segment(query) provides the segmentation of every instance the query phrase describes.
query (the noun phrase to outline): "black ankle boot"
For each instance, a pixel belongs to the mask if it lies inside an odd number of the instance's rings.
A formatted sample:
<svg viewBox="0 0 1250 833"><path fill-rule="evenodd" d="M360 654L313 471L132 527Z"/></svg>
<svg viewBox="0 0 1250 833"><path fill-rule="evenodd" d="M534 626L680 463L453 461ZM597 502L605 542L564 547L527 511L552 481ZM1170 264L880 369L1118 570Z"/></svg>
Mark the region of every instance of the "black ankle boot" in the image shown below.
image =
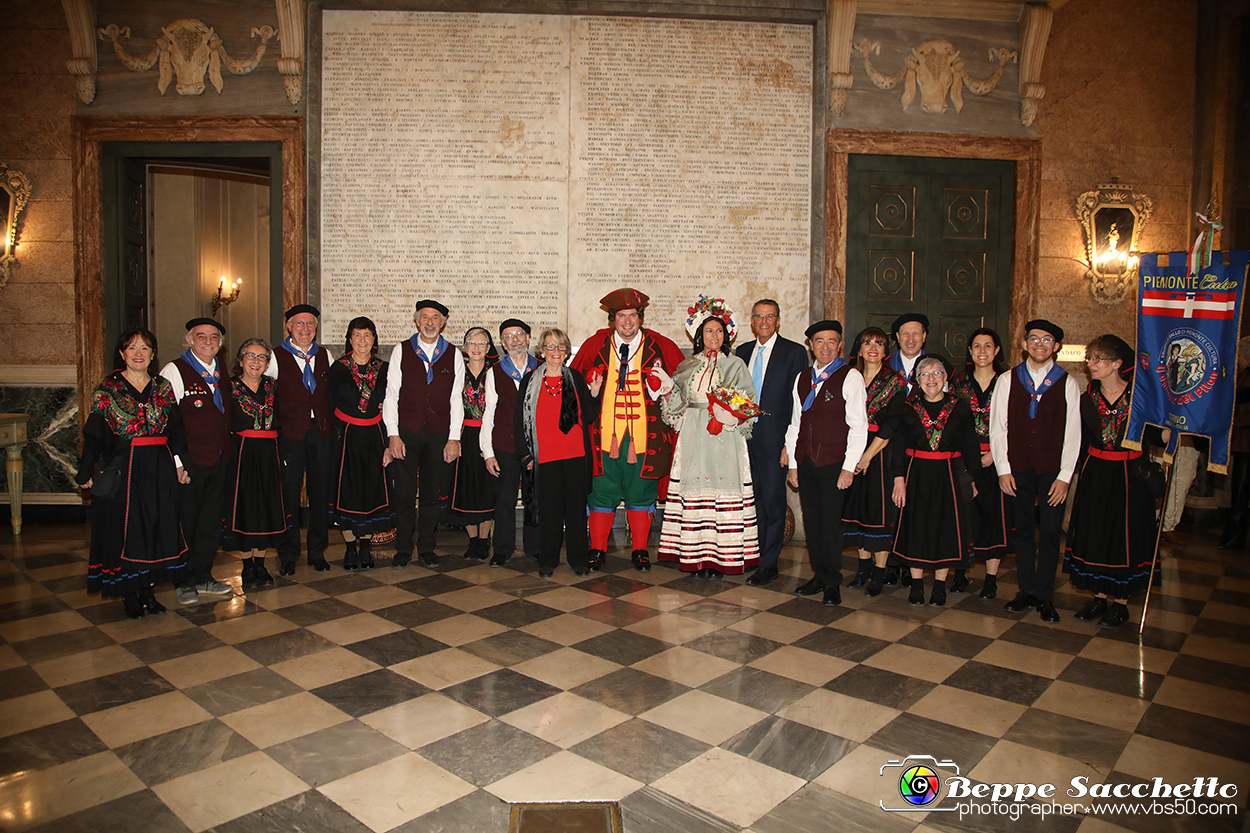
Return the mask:
<svg viewBox="0 0 1250 833"><path fill-rule="evenodd" d="M882 592L886 568L873 566L871 576L865 588L865 595L872 597L878 596Z"/></svg>
<svg viewBox="0 0 1250 833"><path fill-rule="evenodd" d="M123 598L123 605L125 613L130 619L139 619L144 617L145 613L144 605L140 600L137 593L128 593Z"/></svg>
<svg viewBox="0 0 1250 833"><path fill-rule="evenodd" d="M941 607L945 605L947 597L945 580L941 580L935 579L929 601L930 606Z"/></svg>
<svg viewBox="0 0 1250 833"><path fill-rule="evenodd" d="M165 612L167 608L155 598L152 586L149 586L139 591L138 598L147 614L157 614Z"/></svg>
<svg viewBox="0 0 1250 833"><path fill-rule="evenodd" d="M950 592L955 593L962 593L966 591L969 585L966 569L956 569L954 578L951 584Z"/></svg>
<svg viewBox="0 0 1250 833"><path fill-rule="evenodd" d="M274 580L271 574L268 573L264 565L264 556L252 558L252 561L256 578L256 588L261 589L270 588L274 586Z"/></svg>
<svg viewBox="0 0 1250 833"><path fill-rule="evenodd" d="M979 594L980 598L989 600L996 598L996 587L997 579L996 575L991 575L987 574L984 581L983 586Z"/></svg>
<svg viewBox="0 0 1250 833"><path fill-rule="evenodd" d="M856 574L848 584L847 587L853 589L865 586L869 580L873 569L873 559L869 558L866 559L860 558Z"/></svg>
<svg viewBox="0 0 1250 833"><path fill-rule="evenodd" d="M360 538L358 547L359 565L359 570L370 570L374 568L374 562L371 550L371 538Z"/></svg>
<svg viewBox="0 0 1250 833"><path fill-rule="evenodd" d="M345 570L352 571L358 569L359 564L357 542L354 540L346 542L346 546L343 566Z"/></svg>
<svg viewBox="0 0 1250 833"><path fill-rule="evenodd" d="M905 573L901 574L909 579L910 592L908 599L911 604L918 606L925 604L924 591L924 581L923 576L916 578L910 577L909 573Z"/></svg>

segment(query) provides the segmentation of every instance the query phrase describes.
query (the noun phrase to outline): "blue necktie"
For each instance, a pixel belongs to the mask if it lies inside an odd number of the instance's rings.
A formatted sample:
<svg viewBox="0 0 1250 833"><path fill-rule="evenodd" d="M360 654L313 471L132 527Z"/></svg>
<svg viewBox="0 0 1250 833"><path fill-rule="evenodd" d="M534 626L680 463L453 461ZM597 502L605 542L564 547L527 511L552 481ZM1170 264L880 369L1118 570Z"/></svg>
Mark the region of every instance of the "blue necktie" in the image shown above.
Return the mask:
<svg viewBox="0 0 1250 833"><path fill-rule="evenodd" d="M757 401L760 394L764 373L764 363L763 358L767 346L762 344L757 347L752 370L752 380L755 390Z"/></svg>

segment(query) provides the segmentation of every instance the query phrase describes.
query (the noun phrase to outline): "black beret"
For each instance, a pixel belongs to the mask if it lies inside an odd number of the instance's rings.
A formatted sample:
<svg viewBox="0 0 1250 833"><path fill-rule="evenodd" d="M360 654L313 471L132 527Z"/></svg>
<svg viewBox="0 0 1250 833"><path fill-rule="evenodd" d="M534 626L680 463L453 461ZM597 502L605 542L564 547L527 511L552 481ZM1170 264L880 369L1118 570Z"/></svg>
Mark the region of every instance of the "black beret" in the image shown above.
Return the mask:
<svg viewBox="0 0 1250 833"><path fill-rule="evenodd" d="M422 299L416 303L414 313L424 308L431 308L436 310L445 318L449 316L449 309L444 305L431 299Z"/></svg>
<svg viewBox="0 0 1250 833"><path fill-rule="evenodd" d="M226 331L223 325L214 319L207 317L200 317L189 320L186 324L186 330L189 331L196 327L204 325L208 325L216 327L222 335L225 335Z"/></svg>
<svg viewBox="0 0 1250 833"><path fill-rule="evenodd" d="M1131 369L1135 366L1136 356L1136 351L1124 340L1113 334L1105 334L1099 337L1099 338L1110 343L1113 347L1116 355L1113 357L1120 359L1122 363L1121 373L1127 369Z"/></svg>
<svg viewBox="0 0 1250 833"><path fill-rule="evenodd" d="M901 327L907 323L912 322L916 322L920 323L927 333L930 323L926 315L919 313L907 313L897 317L892 325L891 333L896 336Z"/></svg>
<svg viewBox="0 0 1250 833"><path fill-rule="evenodd" d="M805 331L805 336L810 339L817 333L830 330L835 331L841 335L843 332L843 328L839 321L827 319L816 322L809 326Z"/></svg>
<svg viewBox="0 0 1250 833"><path fill-rule="evenodd" d="M284 317L286 321L297 315L307 313L319 318L320 314L319 310L315 307L309 304L297 304L286 311Z"/></svg>
<svg viewBox="0 0 1250 833"><path fill-rule="evenodd" d="M1025 334L1033 330L1041 330L1047 332L1053 336L1056 341L1062 341L1064 336L1064 332L1062 328L1045 319L1034 319L1027 322L1025 326Z"/></svg>
<svg viewBox="0 0 1250 833"><path fill-rule="evenodd" d="M521 327L527 335L531 333L531 326L519 319L515 318L510 318L505 320L500 324L499 329L500 338L502 339L504 330L514 327Z"/></svg>

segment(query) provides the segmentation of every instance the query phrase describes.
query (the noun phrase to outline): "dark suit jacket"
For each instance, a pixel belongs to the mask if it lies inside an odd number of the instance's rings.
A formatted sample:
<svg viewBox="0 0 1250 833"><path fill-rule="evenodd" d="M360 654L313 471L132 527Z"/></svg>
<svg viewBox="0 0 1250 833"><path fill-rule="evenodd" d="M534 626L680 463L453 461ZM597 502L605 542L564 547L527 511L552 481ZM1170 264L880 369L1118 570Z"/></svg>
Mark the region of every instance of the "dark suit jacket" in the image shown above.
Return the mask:
<svg viewBox="0 0 1250 833"><path fill-rule="evenodd" d="M779 335L773 345L774 354L768 360L767 370L761 392L757 390L757 401L766 414L759 417L753 428L752 437L748 442L779 455L784 443L785 433L791 421L793 387L796 376L808 367L808 351L804 346ZM749 371L752 367L754 352L759 343L754 337L750 342L739 346L735 354L746 363Z"/></svg>

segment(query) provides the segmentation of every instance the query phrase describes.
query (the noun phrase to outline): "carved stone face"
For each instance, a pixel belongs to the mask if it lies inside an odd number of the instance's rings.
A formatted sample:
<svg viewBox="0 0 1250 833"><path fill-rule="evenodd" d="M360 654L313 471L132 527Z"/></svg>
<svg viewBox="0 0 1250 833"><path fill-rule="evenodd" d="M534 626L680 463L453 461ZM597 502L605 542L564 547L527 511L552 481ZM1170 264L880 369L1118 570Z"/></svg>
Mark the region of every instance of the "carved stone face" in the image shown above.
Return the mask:
<svg viewBox="0 0 1250 833"><path fill-rule="evenodd" d="M947 98L955 81L955 66L960 63L959 53L950 42L942 40L928 40L912 50L912 57L915 61L915 71L922 98L922 109L929 113L944 113L947 109Z"/></svg>

